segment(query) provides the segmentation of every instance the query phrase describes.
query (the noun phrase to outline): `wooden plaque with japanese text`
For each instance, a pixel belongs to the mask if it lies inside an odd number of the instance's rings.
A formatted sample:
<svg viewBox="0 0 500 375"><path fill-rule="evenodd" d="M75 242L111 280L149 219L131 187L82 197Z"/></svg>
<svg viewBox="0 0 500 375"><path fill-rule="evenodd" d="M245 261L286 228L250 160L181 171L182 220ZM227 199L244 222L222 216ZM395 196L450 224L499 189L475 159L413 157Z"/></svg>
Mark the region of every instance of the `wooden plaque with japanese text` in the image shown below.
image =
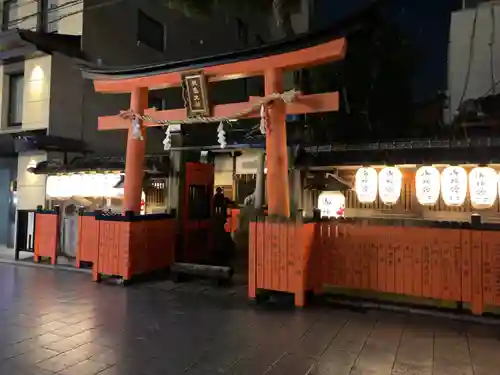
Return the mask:
<svg viewBox="0 0 500 375"><path fill-rule="evenodd" d="M208 95L208 89L206 76L200 71L186 73L182 75L183 83L183 87L186 103L188 115L189 117L210 116L210 107Z"/></svg>

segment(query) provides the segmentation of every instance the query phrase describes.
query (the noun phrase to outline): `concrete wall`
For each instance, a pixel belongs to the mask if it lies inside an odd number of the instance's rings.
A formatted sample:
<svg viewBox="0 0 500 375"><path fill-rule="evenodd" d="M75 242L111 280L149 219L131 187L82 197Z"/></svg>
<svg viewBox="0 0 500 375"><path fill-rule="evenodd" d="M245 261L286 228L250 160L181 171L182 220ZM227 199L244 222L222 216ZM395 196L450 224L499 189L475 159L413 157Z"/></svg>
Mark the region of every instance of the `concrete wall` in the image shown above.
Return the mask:
<svg viewBox="0 0 500 375"><path fill-rule="evenodd" d="M49 4L52 4L53 8L48 12L48 32L57 32L61 34L77 35L81 35L82 31L82 27L83 17L82 13L84 1L76 2L73 0L49 0ZM22 29L35 30L37 26L38 6L38 1L20 0L15 8L10 12L11 16L10 29ZM3 6L1 10L3 13Z"/></svg>
<svg viewBox="0 0 500 375"><path fill-rule="evenodd" d="M98 131L98 116L115 115L121 111L130 107L130 95L126 94L120 94L112 95L95 93L92 82L87 80L84 83L83 121L84 127L83 126L82 138L91 148L98 155L110 155L122 156L125 154L127 135L127 130L102 131Z"/></svg>
<svg viewBox="0 0 500 375"><path fill-rule="evenodd" d="M27 60L23 63L18 63L0 67L0 103L1 117L0 129L8 128L9 84L9 74L15 73L24 72L23 104L22 125L22 130L44 129L48 128L50 118L49 112L51 85L51 64L52 58L49 54L43 56Z"/></svg>
<svg viewBox="0 0 500 375"><path fill-rule="evenodd" d="M75 68L73 59L58 53L53 53L52 57L51 76L51 87L50 104L49 108L50 112L50 125L48 133L51 135L75 139L81 139L83 130L82 128L83 118L83 100L84 80L82 79L81 72Z"/></svg>
<svg viewBox="0 0 500 375"><path fill-rule="evenodd" d="M140 2L125 1L84 12L83 17L84 24L82 42L83 49L90 61L107 65L127 66L158 61L174 61L203 56L207 56L243 48L246 44L238 38L238 33L236 17L228 17L223 14L214 15L210 20L187 17L178 11L168 9L155 0L144 0ZM113 115L130 106L129 95L105 95L96 93L91 83L87 81L84 85L84 101L83 138L97 153L116 154L124 154L126 144L126 131L97 132L97 117L107 115ZM137 22L139 9L165 25L166 39L166 50L161 53L143 44L137 43ZM269 29L269 19L263 19L241 14L241 19L248 24L248 45L255 45L258 35L266 41L270 40ZM227 90L216 90L216 103L230 102L235 96L235 92L244 92L246 85L243 80L227 84ZM162 148L163 134L159 131L149 131L148 136L148 152L161 152ZM86 7L96 5L99 0L86 0Z"/></svg>
<svg viewBox="0 0 500 375"><path fill-rule="evenodd" d="M266 41L270 40L269 27L269 17L257 17L247 14L243 14L230 17L221 12L213 15L209 18L189 18L180 12L164 6L156 0L142 0L138 2L127 1L84 11L83 18L84 23L82 45L87 55L96 63L99 57L104 65L126 65L147 63L155 61L172 61L233 51L244 47L243 42L238 38L237 17L247 24L248 32L248 44L256 44L257 34ZM157 51L143 44L137 42L137 22L139 9L165 26L166 38L166 51ZM85 0L85 7L90 7L101 2L100 0Z"/></svg>
<svg viewBox="0 0 500 375"><path fill-rule="evenodd" d="M51 81L52 67L51 69L52 58L51 54L40 57L26 60L24 64L24 97L23 112L22 129L45 129L49 127L50 113Z"/></svg>
<svg viewBox="0 0 500 375"><path fill-rule="evenodd" d="M9 101L8 103L9 93L9 78L5 74L4 70L5 70L3 65L0 65L0 130L6 128L8 125L8 109Z"/></svg>
<svg viewBox="0 0 500 375"><path fill-rule="evenodd" d="M57 9L49 13L49 18L55 21L48 26L53 28L48 30L52 31L56 31L60 34L75 35L82 35L83 27L83 8L87 1L83 1L76 3L72 0L50 0L56 5Z"/></svg>
<svg viewBox="0 0 500 375"><path fill-rule="evenodd" d="M144 45L137 45L137 12L139 8L139 3L142 9L152 2L148 0L143 0L139 2L127 1L121 1L111 5L93 9L83 12L83 27L82 46L85 53L92 62L97 63L98 59L105 65L120 65L124 66L162 60L165 56L164 54ZM92 7L100 3L102 0L85 0L85 7ZM161 13L157 10L165 8L157 1L156 12L151 13L156 16L156 14Z"/></svg>
<svg viewBox="0 0 500 375"><path fill-rule="evenodd" d="M445 120L449 121L454 116L461 101L494 93L500 93L500 84L493 90L494 83L500 81L500 4L496 3L480 5L476 8L462 10L452 13L451 19L448 68L448 86L450 98L450 113L445 114ZM476 26L474 31L474 20L477 12ZM490 62L491 57L493 61L493 69ZM473 43L471 56L471 42Z"/></svg>
<svg viewBox="0 0 500 375"><path fill-rule="evenodd" d="M22 1L9 12L11 20L10 19L9 29L35 29L37 25L38 2L34 1ZM3 13L3 6L2 11Z"/></svg>
<svg viewBox="0 0 500 375"><path fill-rule="evenodd" d="M214 184L217 188L217 186L228 186L232 185L233 181L232 177L233 169L233 158L229 155L216 155L214 162Z"/></svg>
<svg viewBox="0 0 500 375"><path fill-rule="evenodd" d="M18 209L35 209L40 205L45 206L46 184L46 175L36 175L29 172L27 170L28 165L32 162L41 162L47 160L47 156L45 152L32 152L26 153L19 154L18 162L17 179Z"/></svg>

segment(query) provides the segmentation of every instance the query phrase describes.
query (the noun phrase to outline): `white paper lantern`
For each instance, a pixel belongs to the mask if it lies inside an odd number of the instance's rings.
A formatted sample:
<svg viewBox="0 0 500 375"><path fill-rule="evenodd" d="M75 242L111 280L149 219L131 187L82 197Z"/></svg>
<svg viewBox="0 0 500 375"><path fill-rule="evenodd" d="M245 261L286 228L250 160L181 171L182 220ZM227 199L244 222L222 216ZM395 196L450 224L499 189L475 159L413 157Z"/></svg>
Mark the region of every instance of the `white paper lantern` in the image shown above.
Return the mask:
<svg viewBox="0 0 500 375"><path fill-rule="evenodd" d="M81 186L80 193L82 197L92 197L93 192L94 188L92 184L93 183L93 179L92 179L90 174L83 174L81 177Z"/></svg>
<svg viewBox="0 0 500 375"><path fill-rule="evenodd" d="M425 205L434 205L438 201L440 192L441 179L439 171L434 167L425 166L418 169L416 173L416 195L418 200L420 204Z"/></svg>
<svg viewBox="0 0 500 375"><path fill-rule="evenodd" d="M345 206L345 196L341 192L337 191L326 191L321 193L318 199L318 208L321 212L321 217L334 218L338 217L343 216L343 210Z"/></svg>
<svg viewBox="0 0 500 375"><path fill-rule="evenodd" d="M59 175L57 176L49 176L47 180L46 193L50 198L66 198L71 197L71 191L69 181L69 175Z"/></svg>
<svg viewBox="0 0 500 375"><path fill-rule="evenodd" d="M92 196L95 197L105 197L107 192L106 186L105 175L103 174L91 174L90 182L92 186Z"/></svg>
<svg viewBox="0 0 500 375"><path fill-rule="evenodd" d="M73 196L73 188L71 182L71 177L73 176L67 175L61 175L59 179L59 187L58 191L59 193L59 197L64 198L69 198Z"/></svg>
<svg viewBox="0 0 500 375"><path fill-rule="evenodd" d="M378 177L379 183L379 194L380 198L384 204L391 205L396 203L399 199L401 194L402 182L402 173L398 168L394 167L386 167L381 170Z"/></svg>
<svg viewBox="0 0 500 375"><path fill-rule="evenodd" d="M498 175L494 169L487 167L477 167L472 170L469 175L469 184L471 203L473 208L480 209L484 209L492 207L494 205L498 192Z"/></svg>
<svg viewBox="0 0 500 375"><path fill-rule="evenodd" d="M369 167L367 168L360 168L357 172L355 178L355 189L358 199L360 203L372 203L376 200L378 185L377 171L373 168Z"/></svg>
<svg viewBox="0 0 500 375"><path fill-rule="evenodd" d="M461 206L464 202L466 198L467 192L467 174L465 170L461 167L451 166L444 169L441 176L441 191L443 200L446 205L451 206Z"/></svg>
<svg viewBox="0 0 500 375"><path fill-rule="evenodd" d="M73 174L75 175L70 175L68 178L68 190L69 196L76 196L74 197L82 196L82 175L78 174Z"/></svg>
<svg viewBox="0 0 500 375"><path fill-rule="evenodd" d="M119 195L119 190L114 187L120 182L121 178L120 174L114 173L109 173L111 174L106 174L105 173L103 183L104 181L104 189L105 197L111 198L115 197Z"/></svg>
<svg viewBox="0 0 500 375"><path fill-rule="evenodd" d="M53 198L57 197L58 176L51 175L53 176L48 176L46 183L46 194L49 198Z"/></svg>

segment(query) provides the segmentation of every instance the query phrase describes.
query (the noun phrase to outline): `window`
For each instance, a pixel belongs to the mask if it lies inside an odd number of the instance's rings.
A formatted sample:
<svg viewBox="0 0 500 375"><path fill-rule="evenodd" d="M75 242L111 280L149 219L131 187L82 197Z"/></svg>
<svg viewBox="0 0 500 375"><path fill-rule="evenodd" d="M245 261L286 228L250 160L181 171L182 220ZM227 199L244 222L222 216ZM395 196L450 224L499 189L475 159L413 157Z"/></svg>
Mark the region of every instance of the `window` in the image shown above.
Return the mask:
<svg viewBox="0 0 500 375"><path fill-rule="evenodd" d="M8 126L12 127L17 126L21 126L22 122L23 106L24 77L24 74L14 74L10 75L9 80L9 95L8 118Z"/></svg>
<svg viewBox="0 0 500 375"><path fill-rule="evenodd" d="M140 43L143 43L148 46L158 51L163 52L165 49L165 42L166 38L165 33L165 28L163 24L157 21L146 14L140 10L138 12L137 41Z"/></svg>
<svg viewBox="0 0 500 375"><path fill-rule="evenodd" d="M18 18L18 10L19 6L17 2L17 0L7 0L3 2L2 17L2 30L5 31L9 29L10 27L9 28L10 23ZM15 25L11 26L15 28Z"/></svg>
<svg viewBox="0 0 500 375"><path fill-rule="evenodd" d="M243 43L244 46L247 46L248 42L248 28L245 22L244 23L241 19L237 19L237 33L239 42Z"/></svg>
<svg viewBox="0 0 500 375"><path fill-rule="evenodd" d="M166 109L165 103L166 104L164 99L153 95L151 95L151 91L150 90L148 102L149 104L149 108L156 108L156 110L162 110Z"/></svg>

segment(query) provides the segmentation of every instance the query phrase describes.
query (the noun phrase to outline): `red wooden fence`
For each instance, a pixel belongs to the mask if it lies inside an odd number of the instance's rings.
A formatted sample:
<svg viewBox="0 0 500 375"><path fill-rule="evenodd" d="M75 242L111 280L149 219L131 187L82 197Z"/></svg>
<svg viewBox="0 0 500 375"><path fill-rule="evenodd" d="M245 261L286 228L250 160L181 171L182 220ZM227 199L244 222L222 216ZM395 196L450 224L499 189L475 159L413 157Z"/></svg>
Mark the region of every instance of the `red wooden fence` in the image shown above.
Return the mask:
<svg viewBox="0 0 500 375"><path fill-rule="evenodd" d="M398 294L414 297L421 297L439 300L470 303L472 311L477 314L482 313L486 306L500 306L500 233L493 231L454 229L442 229L426 227L415 227L367 226L339 223L323 222L317 224L315 240L313 246L322 261L314 265L321 276L321 283L346 288Z"/></svg>
<svg viewBox="0 0 500 375"><path fill-rule="evenodd" d="M129 280L133 276L167 268L174 263L177 230L176 221L172 219L129 221L107 220L96 220L98 224L98 239L97 256L94 261L93 268L93 281L99 281L101 275L120 276L125 280ZM81 236L96 236L95 232L83 234Z"/></svg>
<svg viewBox="0 0 500 375"><path fill-rule="evenodd" d="M35 215L35 229L34 252L34 261L39 262L41 257L47 257L51 259L51 264L55 265L57 262L57 253L59 234L59 218L57 213L37 212Z"/></svg>
<svg viewBox="0 0 500 375"><path fill-rule="evenodd" d="M469 303L474 314L482 314L486 307L500 307L500 232L495 231L422 227L382 226L335 222L321 222L312 224L256 222L251 224L250 243L249 297L255 297L255 289L265 289L295 293L297 305L303 305L300 295L307 290L321 291L327 285L348 289L400 294L406 296L448 301Z"/></svg>
<svg viewBox="0 0 500 375"><path fill-rule="evenodd" d="M78 242L76 256L76 265L79 269L81 262L89 262L94 263L96 260L98 255L99 235L99 222L96 220L94 215L90 216L83 215L78 217Z"/></svg>
<svg viewBox="0 0 500 375"><path fill-rule="evenodd" d="M312 269L310 264L311 260L311 246L314 233L314 224L304 224L300 222L282 221L274 221L266 217L264 221L250 223L249 260L249 298L255 298L258 289L262 289L293 293L295 297L295 304L302 307L305 302L305 292L310 289L315 289L307 272Z"/></svg>
<svg viewBox="0 0 500 375"><path fill-rule="evenodd" d="M98 281L101 275L120 276L125 280L129 280L133 276L147 273L168 268L174 262L177 232L177 224L175 219L157 215L128 218L123 216L102 216L97 219L95 215L80 215L78 223L77 267L83 261L93 263L93 280Z"/></svg>

